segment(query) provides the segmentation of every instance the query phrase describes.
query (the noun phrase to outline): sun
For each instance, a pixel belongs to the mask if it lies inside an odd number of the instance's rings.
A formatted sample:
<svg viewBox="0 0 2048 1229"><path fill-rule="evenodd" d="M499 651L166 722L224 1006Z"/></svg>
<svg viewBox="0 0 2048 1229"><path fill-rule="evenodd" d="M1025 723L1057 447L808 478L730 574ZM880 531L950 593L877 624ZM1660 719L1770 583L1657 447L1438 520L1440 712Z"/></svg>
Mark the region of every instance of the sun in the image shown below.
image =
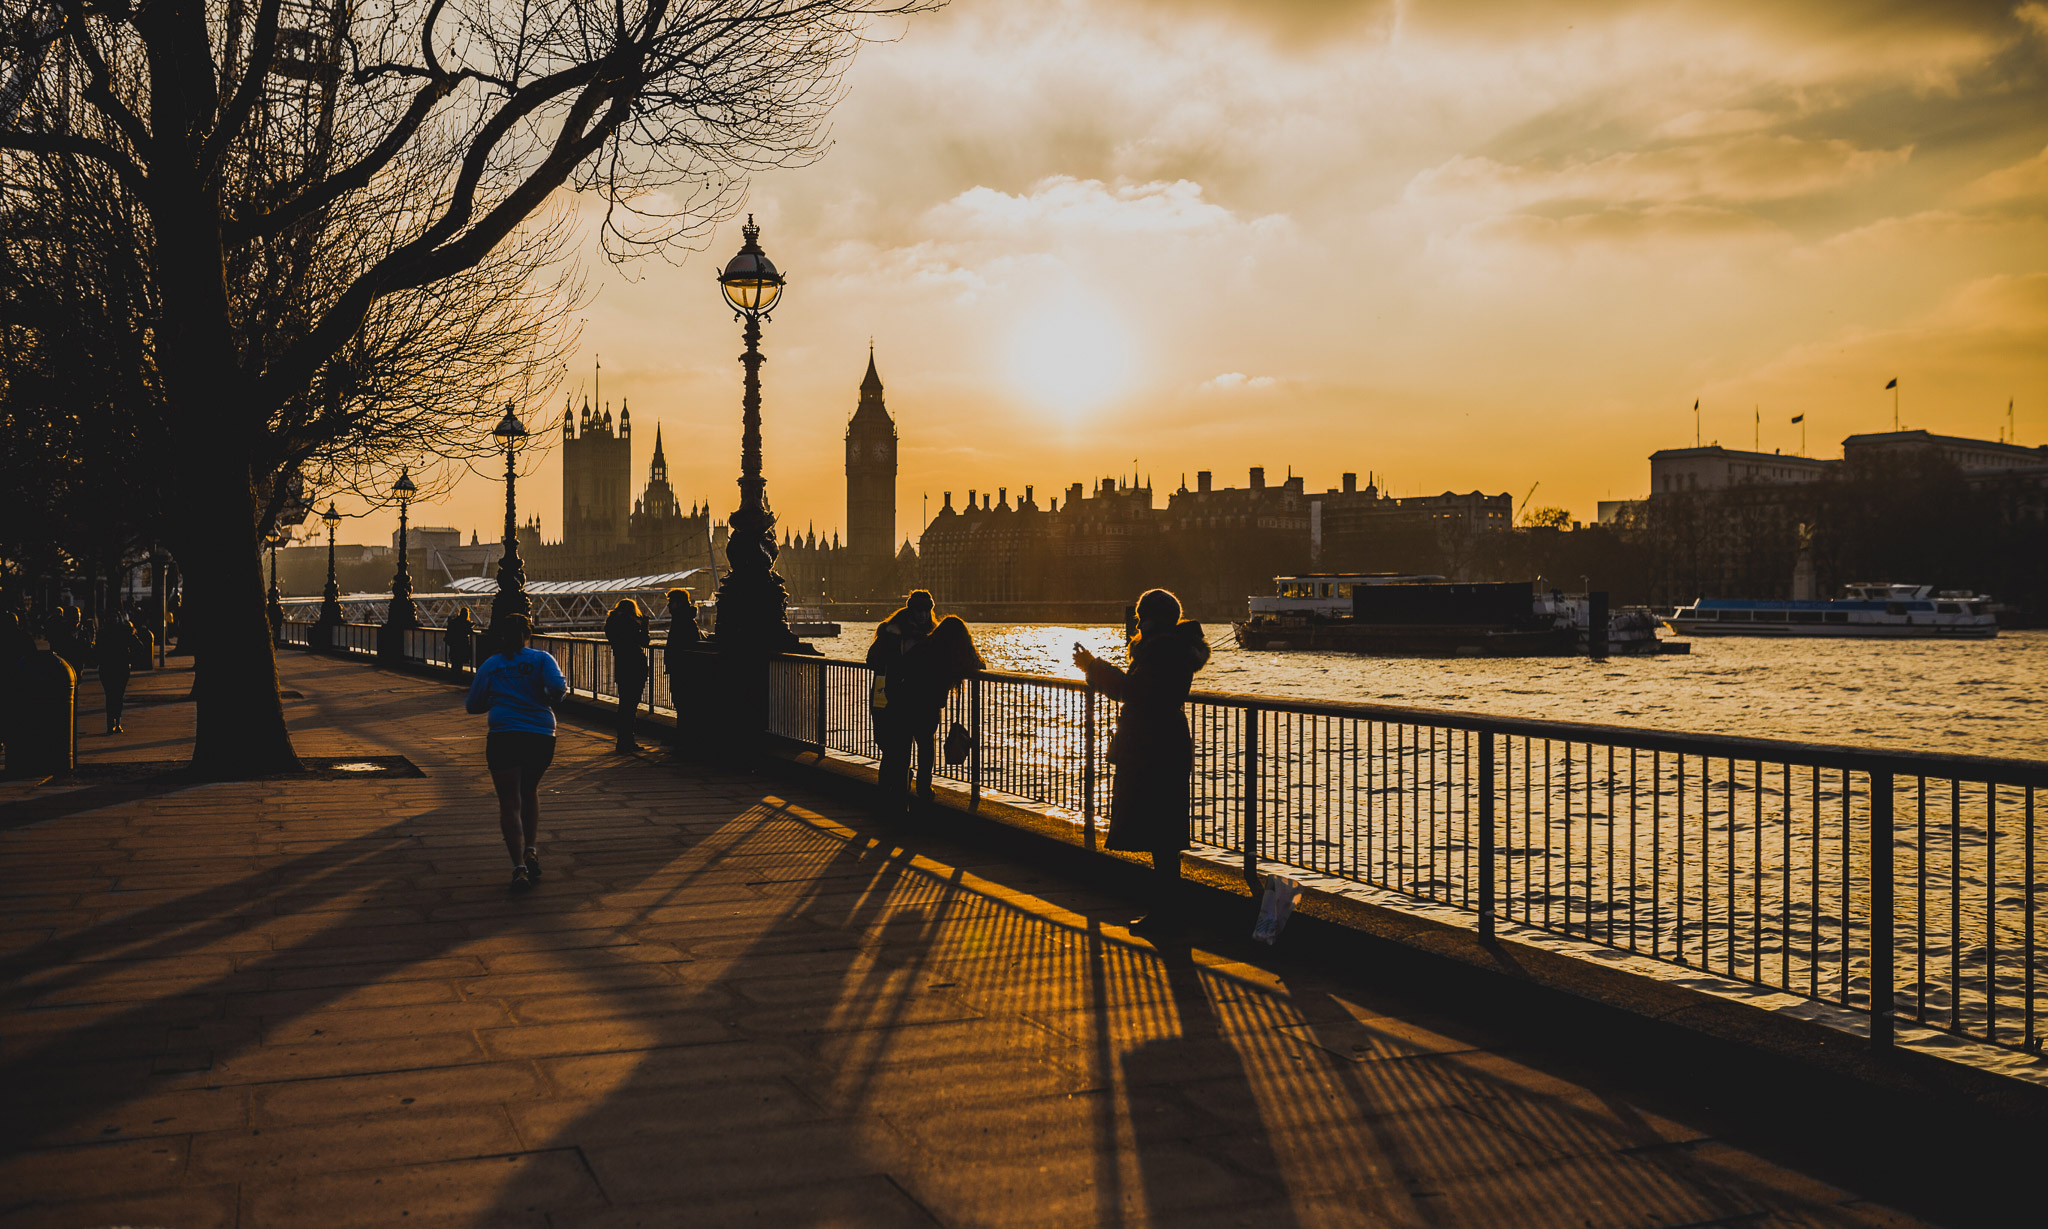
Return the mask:
<svg viewBox="0 0 2048 1229"><path fill-rule="evenodd" d="M1114 313L1085 303L1065 300L1037 307L1021 317L1011 335L1010 384L1022 399L1041 409L1071 418L1104 407L1126 393L1135 382L1137 361L1128 332Z"/></svg>

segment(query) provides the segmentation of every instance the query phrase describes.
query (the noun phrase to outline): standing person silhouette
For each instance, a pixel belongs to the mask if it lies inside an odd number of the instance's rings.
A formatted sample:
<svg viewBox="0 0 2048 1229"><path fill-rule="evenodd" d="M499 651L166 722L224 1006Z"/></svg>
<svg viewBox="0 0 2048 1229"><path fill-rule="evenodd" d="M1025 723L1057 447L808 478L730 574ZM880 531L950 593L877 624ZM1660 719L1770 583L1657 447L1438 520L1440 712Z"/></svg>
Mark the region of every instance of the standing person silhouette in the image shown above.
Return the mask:
<svg viewBox="0 0 2048 1229"><path fill-rule="evenodd" d="M134 662L140 646L124 613L116 611L106 620L98 636L96 647L99 675L105 701L107 731L109 735L123 733L123 712L125 696Z"/></svg>
<svg viewBox="0 0 2048 1229"><path fill-rule="evenodd" d="M697 621L698 611L687 589L676 588L666 592L670 624L663 650L663 668L668 678L672 705L675 709L674 746L680 754L691 740L687 732L692 728L694 714L686 710L686 694L689 690L685 680L688 669L687 656L704 642Z"/></svg>
<svg viewBox="0 0 2048 1229"><path fill-rule="evenodd" d="M457 671L467 670L473 663L475 646L475 628L470 610L466 606L458 608L454 615L449 618L444 629L444 641L450 666Z"/></svg>
<svg viewBox="0 0 2048 1229"><path fill-rule="evenodd" d="M485 757L499 801L501 831L513 864L510 890L516 893L528 891L542 873L537 853L538 783L554 756L556 720L553 710L566 693L566 682L557 662L548 653L527 647L532 625L526 616L514 613L500 617L492 628L496 650L479 665L466 699L467 712L490 714Z"/></svg>
<svg viewBox="0 0 2048 1229"><path fill-rule="evenodd" d="M1181 603L1171 592L1155 588L1141 595L1136 608L1138 631L1129 644L1129 668L1119 669L1076 643L1074 659L1092 686L1122 704L1106 758L1117 767L1106 849L1149 853L1155 874L1155 898L1150 913L1132 923L1132 929L1154 934L1173 934L1185 929L1185 907L1180 898L1180 852L1190 844L1188 793L1193 764L1193 742L1184 711L1194 674L1207 663L1210 653L1199 622L1183 619Z"/></svg>
<svg viewBox="0 0 2048 1229"><path fill-rule="evenodd" d="M881 752L876 817L891 820L902 818L906 809L911 746L915 739L924 765L930 765L934 757L933 730L937 717L935 707L926 721L930 686L923 669L923 650L937 629L933 598L927 590L915 590L908 595L905 604L880 624L864 660L875 672L870 694L870 709L876 743ZM928 767L922 777L928 790L931 773ZM939 691L938 703L943 704L944 690Z"/></svg>
<svg viewBox="0 0 2048 1229"><path fill-rule="evenodd" d="M614 656L614 673L618 699L618 715L616 753L629 753L639 749L633 734L637 711L648 682L649 668L647 652L650 642L648 621L632 598L622 598L608 615L603 630Z"/></svg>

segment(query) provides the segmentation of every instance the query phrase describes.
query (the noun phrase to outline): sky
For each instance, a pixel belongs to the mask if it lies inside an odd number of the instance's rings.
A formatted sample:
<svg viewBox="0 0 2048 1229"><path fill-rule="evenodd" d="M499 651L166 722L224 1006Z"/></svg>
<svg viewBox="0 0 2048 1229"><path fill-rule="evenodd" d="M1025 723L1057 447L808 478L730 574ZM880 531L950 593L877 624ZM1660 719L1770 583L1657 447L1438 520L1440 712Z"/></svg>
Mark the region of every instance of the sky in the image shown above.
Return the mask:
<svg viewBox="0 0 2048 1229"><path fill-rule="evenodd" d="M2004 429L2010 399L2019 443L2048 444L2048 4L1764 1L1343 3L1332 0L956 0L947 9L876 30L849 74L823 159L755 177L747 205L789 285L763 339L767 491L784 527L844 532L843 434L872 345L901 439L897 537L914 537L946 491L1037 488L1038 498L1114 474L1150 479L1158 501L1201 469L1241 487L1251 466L1325 490L1353 471L1397 495L1484 490L1593 520L1597 501L1645 495L1651 451L1700 438L1709 443L1838 457L1844 435L1891 428L1895 376L1903 425L1990 439ZM712 279L741 242L737 217L688 258L612 267L587 247L580 345L553 400L527 414L543 423L592 392L633 410L637 493L660 425L678 498L736 507L742 341ZM414 523L495 532L502 487L474 475L415 510ZM559 452L529 456L519 502L553 539L561 524ZM343 538L388 541L396 514L354 506Z"/></svg>

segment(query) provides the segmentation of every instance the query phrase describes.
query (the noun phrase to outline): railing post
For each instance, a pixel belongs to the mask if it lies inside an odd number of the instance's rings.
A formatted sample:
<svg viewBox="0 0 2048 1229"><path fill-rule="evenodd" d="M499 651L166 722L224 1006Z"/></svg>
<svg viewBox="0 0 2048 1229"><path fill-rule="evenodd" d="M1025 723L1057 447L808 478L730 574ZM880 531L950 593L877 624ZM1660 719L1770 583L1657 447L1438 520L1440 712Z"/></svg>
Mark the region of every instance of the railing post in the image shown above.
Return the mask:
<svg viewBox="0 0 2048 1229"><path fill-rule="evenodd" d="M1255 893L1259 890L1258 867L1260 757L1259 739L1260 709L1248 704L1244 710L1243 764L1243 871L1248 885Z"/></svg>
<svg viewBox="0 0 2048 1229"><path fill-rule="evenodd" d="M1869 817L1870 821L1870 945L1869 968L1871 1025L1870 1034L1874 1047L1889 1048L1894 1042L1895 954L1894 813L1894 777L1888 769L1869 773L1870 795Z"/></svg>
<svg viewBox="0 0 2048 1229"><path fill-rule="evenodd" d="M1084 765L1082 786L1085 848L1096 849L1095 804L1096 753L1095 748L1095 693L1092 686L1083 686L1084 708L1083 738L1084 744Z"/></svg>
<svg viewBox="0 0 2048 1229"><path fill-rule="evenodd" d="M970 792L970 810L978 810L981 794L982 745L983 740L982 681L978 675L969 679L970 732L971 736L969 762Z"/></svg>
<svg viewBox="0 0 2048 1229"><path fill-rule="evenodd" d="M815 747L821 756L825 753L828 741L828 708L827 695L829 676L828 666L822 660L814 663L805 663L814 669L816 680L815 712L817 737Z"/></svg>
<svg viewBox="0 0 2048 1229"><path fill-rule="evenodd" d="M1484 940L1493 938L1495 930L1495 858L1496 854L1495 813L1495 759L1494 736L1491 731L1481 730L1478 773L1479 807L1478 933Z"/></svg>

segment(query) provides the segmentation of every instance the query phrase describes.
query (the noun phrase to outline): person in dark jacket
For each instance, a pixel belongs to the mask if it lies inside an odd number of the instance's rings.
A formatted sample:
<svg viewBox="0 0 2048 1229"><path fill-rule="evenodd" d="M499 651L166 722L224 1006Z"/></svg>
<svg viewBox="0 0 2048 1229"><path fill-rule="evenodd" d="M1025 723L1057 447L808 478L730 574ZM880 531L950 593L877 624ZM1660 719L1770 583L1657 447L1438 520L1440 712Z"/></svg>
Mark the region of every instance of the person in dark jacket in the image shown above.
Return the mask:
<svg viewBox="0 0 2048 1229"><path fill-rule="evenodd" d="M688 655L701 647L704 642L697 620L699 611L687 590L678 588L665 593L670 623L663 651L663 669L668 678L671 703L676 711L675 746L678 751L685 751L691 739L686 733L694 724L694 712L686 711L685 698L690 695Z"/></svg>
<svg viewBox="0 0 2048 1229"><path fill-rule="evenodd" d="M907 804L912 745L916 746L918 799L928 804L933 799L932 780L936 758L936 731L948 694L984 664L964 623L955 616L935 620L931 595L920 589L909 594L905 605L881 624L865 660L877 671L870 699L876 740L882 754L879 782L878 815L891 819L902 817Z"/></svg>
<svg viewBox="0 0 2048 1229"><path fill-rule="evenodd" d="M474 661L475 637L474 622L468 607L461 607L448 619L443 637L450 666L459 671L468 669Z"/></svg>
<svg viewBox="0 0 2048 1229"><path fill-rule="evenodd" d="M140 647L124 614L116 613L107 620L98 635L96 646L97 664L105 701L107 730L109 735L125 732L122 722L125 696L135 656Z"/></svg>
<svg viewBox="0 0 2048 1229"><path fill-rule="evenodd" d="M603 631L614 656L614 675L618 698L617 753L627 753L637 750L634 729L637 712L648 682L649 668L647 651L651 641L647 621L634 599L622 598L608 615Z"/></svg>
<svg viewBox="0 0 2048 1229"><path fill-rule="evenodd" d="M1194 674L1207 663L1210 653L1200 623L1182 618L1181 602L1167 590L1155 589L1142 594L1137 605L1138 630L1130 645L1130 665L1122 670L1076 645L1074 659L1092 686L1122 704L1108 752L1108 761L1117 767L1106 848L1150 853L1158 890L1152 911L1132 924L1134 929L1169 934L1185 926L1179 894L1180 852L1190 844L1188 797L1194 747L1184 711Z"/></svg>

